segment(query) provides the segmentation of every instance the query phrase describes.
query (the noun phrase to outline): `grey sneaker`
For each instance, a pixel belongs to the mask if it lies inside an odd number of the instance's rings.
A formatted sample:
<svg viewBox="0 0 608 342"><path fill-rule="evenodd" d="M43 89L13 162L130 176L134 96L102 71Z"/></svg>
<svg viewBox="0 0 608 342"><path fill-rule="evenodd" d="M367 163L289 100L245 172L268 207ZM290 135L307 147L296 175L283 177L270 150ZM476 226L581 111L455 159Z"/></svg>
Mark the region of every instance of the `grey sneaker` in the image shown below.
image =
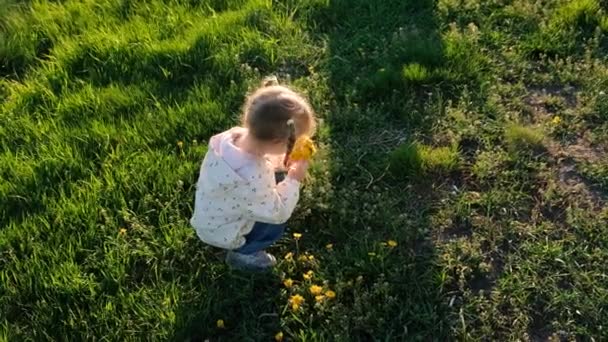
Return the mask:
<svg viewBox="0 0 608 342"><path fill-rule="evenodd" d="M264 251L260 251L252 254L243 254L229 251L226 257L226 261L228 265L234 268L244 270L265 270L270 268L277 264L276 258L272 255Z"/></svg>

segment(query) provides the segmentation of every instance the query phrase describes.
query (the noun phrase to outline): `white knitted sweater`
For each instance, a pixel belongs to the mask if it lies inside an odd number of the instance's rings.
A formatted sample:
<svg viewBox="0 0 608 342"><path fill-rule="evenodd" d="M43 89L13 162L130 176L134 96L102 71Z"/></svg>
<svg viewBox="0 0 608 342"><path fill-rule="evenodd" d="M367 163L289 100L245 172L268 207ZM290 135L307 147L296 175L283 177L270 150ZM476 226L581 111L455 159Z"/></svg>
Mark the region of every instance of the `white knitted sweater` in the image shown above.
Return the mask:
<svg viewBox="0 0 608 342"><path fill-rule="evenodd" d="M211 138L208 151L203 161L197 185L194 213L190 221L201 240L208 244L225 249L237 249L245 243L245 237L251 230L256 221L277 224L284 223L291 215L299 198L299 182L289 177L279 184L275 183L274 171L271 163L268 159L256 157L241 150L234 143L235 139L246 132L245 128L236 127Z"/></svg>

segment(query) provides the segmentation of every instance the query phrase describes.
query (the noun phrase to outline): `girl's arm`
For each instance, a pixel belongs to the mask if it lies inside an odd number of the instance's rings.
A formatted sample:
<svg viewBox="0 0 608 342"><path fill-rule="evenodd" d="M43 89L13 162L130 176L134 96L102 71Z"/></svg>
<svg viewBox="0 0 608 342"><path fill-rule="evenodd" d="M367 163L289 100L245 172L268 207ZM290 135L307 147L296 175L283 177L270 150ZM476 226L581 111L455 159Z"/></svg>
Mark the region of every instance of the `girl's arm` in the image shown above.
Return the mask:
<svg viewBox="0 0 608 342"><path fill-rule="evenodd" d="M271 179L263 185L257 187L254 185L250 190L252 195L248 203L248 212L253 220L260 222L276 224L281 224L286 222L292 214L299 199L299 188L300 182L292 177L287 177L286 179L275 186Z"/></svg>

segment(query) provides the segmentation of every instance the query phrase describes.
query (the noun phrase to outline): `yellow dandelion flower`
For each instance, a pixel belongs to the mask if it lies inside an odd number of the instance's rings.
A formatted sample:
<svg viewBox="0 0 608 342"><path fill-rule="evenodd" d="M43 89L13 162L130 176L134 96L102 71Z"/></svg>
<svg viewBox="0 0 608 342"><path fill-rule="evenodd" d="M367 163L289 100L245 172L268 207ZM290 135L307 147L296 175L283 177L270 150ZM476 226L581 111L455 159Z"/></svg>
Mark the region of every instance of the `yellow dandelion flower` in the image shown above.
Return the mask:
<svg viewBox="0 0 608 342"><path fill-rule="evenodd" d="M292 252L288 252L285 256L284 259L289 261L293 260L293 254Z"/></svg>
<svg viewBox="0 0 608 342"><path fill-rule="evenodd" d="M308 260L308 257L305 255L301 255L298 257L298 261L300 262L304 262Z"/></svg>
<svg viewBox="0 0 608 342"><path fill-rule="evenodd" d="M180 149L183 148L183 143L184 145L183 141L179 141L178 140L177 145Z"/></svg>
<svg viewBox="0 0 608 342"><path fill-rule="evenodd" d="M279 342L283 341L284 336L283 332L278 332L275 336L275 341Z"/></svg>
<svg viewBox="0 0 608 342"><path fill-rule="evenodd" d="M325 296L330 299L332 299L336 297L336 293L335 292L331 290L327 290L325 293Z"/></svg>
<svg viewBox="0 0 608 342"><path fill-rule="evenodd" d="M388 246L392 248L396 247L397 245L398 247L398 243L394 240L388 240L387 243Z"/></svg>
<svg viewBox="0 0 608 342"><path fill-rule="evenodd" d="M328 250L332 250L333 248L333 244L330 243L328 244L324 247Z"/></svg>
<svg viewBox="0 0 608 342"><path fill-rule="evenodd" d="M289 278L283 281L284 286L287 288L291 288L293 285L293 280Z"/></svg>
<svg viewBox="0 0 608 342"><path fill-rule="evenodd" d="M220 319L216 321L217 328L223 329L225 328L225 324L224 320Z"/></svg>
<svg viewBox="0 0 608 342"><path fill-rule="evenodd" d="M311 270L308 271L308 272L303 275L303 277L305 280L309 280L313 278L314 272Z"/></svg>
<svg viewBox="0 0 608 342"><path fill-rule="evenodd" d="M291 296L289 300L289 304L290 304L293 310L298 310L300 307L305 301L304 297L298 294Z"/></svg>
<svg viewBox="0 0 608 342"><path fill-rule="evenodd" d="M302 236L302 234L300 233L293 233L293 236L295 240L299 240Z"/></svg>
<svg viewBox="0 0 608 342"><path fill-rule="evenodd" d="M556 116L551 120L553 121L551 121L553 125L559 125L561 122L562 121L560 116Z"/></svg>
<svg viewBox="0 0 608 342"><path fill-rule="evenodd" d="M325 298L325 296L323 295L316 295L315 297L315 301L319 303L323 301Z"/></svg>
<svg viewBox="0 0 608 342"><path fill-rule="evenodd" d="M313 295L320 295L322 293L323 289L321 286L315 285L311 285L309 288L310 293Z"/></svg>
<svg viewBox="0 0 608 342"><path fill-rule="evenodd" d="M309 261L314 261L315 259L314 255L309 255L308 258Z"/></svg>
<svg viewBox="0 0 608 342"><path fill-rule="evenodd" d="M122 228L119 230L119 234L121 235L125 235L127 232L128 231L124 228Z"/></svg>

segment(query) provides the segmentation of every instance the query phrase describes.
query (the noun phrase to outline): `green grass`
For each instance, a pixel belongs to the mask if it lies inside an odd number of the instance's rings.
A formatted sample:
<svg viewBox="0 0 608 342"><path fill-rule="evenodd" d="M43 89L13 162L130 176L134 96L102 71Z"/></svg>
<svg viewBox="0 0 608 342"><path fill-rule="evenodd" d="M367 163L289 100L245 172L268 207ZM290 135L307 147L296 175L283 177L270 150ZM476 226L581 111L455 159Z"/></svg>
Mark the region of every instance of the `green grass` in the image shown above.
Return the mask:
<svg viewBox="0 0 608 342"><path fill-rule="evenodd" d="M415 340L608 340L608 265L607 123L608 47L606 1L587 0L557 1L355 0L208 0L0 1L0 341L92 340L267 341L282 331L286 340L324 341ZM226 268L220 252L201 243L189 223L196 180L209 136L237 124L245 94L271 73L307 94L322 120L317 137L321 149L285 238L270 250L282 260L274 273L264 275L243 274ZM316 305L307 288L314 283L336 292L336 297ZM307 302L295 313L287 304L291 294L303 294ZM282 282L292 278L296 284L287 290ZM308 281L302 276L311 269L315 275ZM225 320L225 329L215 326L218 319ZM297 241L291 233L303 233Z"/></svg>
<svg viewBox="0 0 608 342"><path fill-rule="evenodd" d="M390 167L393 174L398 178L402 176L406 176L420 181L422 177L448 175L459 167L459 158L458 151L452 147L437 147L435 148L416 142L404 144L393 151L390 157Z"/></svg>
<svg viewBox="0 0 608 342"><path fill-rule="evenodd" d="M513 124L511 124L506 127L505 132L505 139L509 147L512 151L517 152L528 149L537 149L541 148L544 137L543 133L537 128L533 127L529 127Z"/></svg>
<svg viewBox="0 0 608 342"><path fill-rule="evenodd" d="M421 83L425 81L429 77L429 73L425 67L417 63L414 63L403 66L403 77L407 82L416 83Z"/></svg>

